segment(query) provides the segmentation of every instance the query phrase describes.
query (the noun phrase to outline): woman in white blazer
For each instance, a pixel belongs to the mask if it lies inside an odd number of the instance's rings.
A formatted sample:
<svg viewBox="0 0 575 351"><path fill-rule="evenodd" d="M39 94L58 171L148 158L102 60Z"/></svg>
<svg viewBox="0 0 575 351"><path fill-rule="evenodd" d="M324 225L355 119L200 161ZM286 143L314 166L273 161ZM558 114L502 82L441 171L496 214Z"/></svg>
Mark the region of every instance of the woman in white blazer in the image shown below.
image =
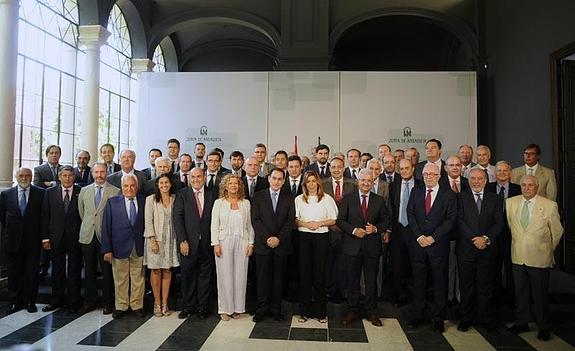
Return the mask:
<svg viewBox="0 0 575 351"><path fill-rule="evenodd" d="M144 263L151 270L150 281L154 298L154 315L157 317L166 316L171 314L168 305L168 299L171 280L171 268L180 266L175 233L172 224L172 212L175 196L172 192L171 177L167 174L163 174L156 178L156 192L146 198L145 211L145 229L144 234L145 240Z"/></svg>
<svg viewBox="0 0 575 351"><path fill-rule="evenodd" d="M221 180L219 198L215 201L212 211L211 234L211 244L214 248L216 266L218 297L218 312L225 322L231 318L239 318L241 314L245 312L245 301L247 282L248 261L253 252L254 232L251 222L250 203L245 197L243 184L241 179L238 175L228 174Z"/></svg>

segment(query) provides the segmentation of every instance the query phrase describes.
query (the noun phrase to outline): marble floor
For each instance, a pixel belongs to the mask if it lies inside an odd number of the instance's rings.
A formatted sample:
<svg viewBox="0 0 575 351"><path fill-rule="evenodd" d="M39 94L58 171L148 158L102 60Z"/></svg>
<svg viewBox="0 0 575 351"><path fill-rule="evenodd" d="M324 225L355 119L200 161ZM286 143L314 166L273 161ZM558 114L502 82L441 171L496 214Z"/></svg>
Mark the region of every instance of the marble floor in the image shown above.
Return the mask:
<svg viewBox="0 0 575 351"><path fill-rule="evenodd" d="M155 350L199 350L268 351L273 348L284 350L343 350L347 351L392 350L545 350L553 351L575 350L575 323L573 319L554 324L552 328L552 339L548 342L542 342L536 339L536 329L532 325L532 331L518 336L508 333L503 324L495 335L477 327L465 333L456 330L456 322L446 321L446 332L442 335L434 333L430 325L413 330L407 328L402 320L393 317L394 313L399 313L391 305L381 304L383 327L375 327L365 320L344 327L339 320L337 304L330 307L332 316L325 325L311 319L304 323L298 322L297 318L286 313L286 320L279 322L270 318L255 324L247 314L236 320L222 321L214 315L203 321L193 315L185 320L178 319L176 314L166 317L157 318L149 314L144 318L129 315L119 320L115 320L97 310L81 316L69 314L65 309L47 313L41 311L42 304L38 304L39 312L31 314L23 310L0 319L0 349L15 349L16 345L27 344L30 350L132 350L136 351Z"/></svg>

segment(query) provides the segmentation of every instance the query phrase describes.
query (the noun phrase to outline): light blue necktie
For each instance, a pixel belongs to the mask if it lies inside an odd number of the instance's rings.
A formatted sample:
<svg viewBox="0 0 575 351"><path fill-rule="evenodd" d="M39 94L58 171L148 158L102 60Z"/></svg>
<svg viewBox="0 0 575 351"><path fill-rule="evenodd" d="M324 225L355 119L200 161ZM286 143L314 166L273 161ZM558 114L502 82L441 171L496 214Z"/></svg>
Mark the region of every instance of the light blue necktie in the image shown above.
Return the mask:
<svg viewBox="0 0 575 351"><path fill-rule="evenodd" d="M95 196L95 208L98 208L100 201L101 203L102 195L102 186L96 186L97 190Z"/></svg>
<svg viewBox="0 0 575 351"><path fill-rule="evenodd" d="M133 198L131 199L130 200L130 222L133 227L136 224L137 214L135 203Z"/></svg>
<svg viewBox="0 0 575 351"><path fill-rule="evenodd" d="M403 201L401 202L399 218L399 222L405 227L408 225L407 210L406 212L407 206L407 202L408 204L410 194L409 183L407 182L403 182L404 187L403 194Z"/></svg>
<svg viewBox="0 0 575 351"><path fill-rule="evenodd" d="M272 195L272 202L274 214L276 212L277 202L277 192L273 192Z"/></svg>
<svg viewBox="0 0 575 351"><path fill-rule="evenodd" d="M26 198L26 191L25 189L21 189L20 191L19 202L19 208L22 216L26 215L25 214L26 209L27 205Z"/></svg>

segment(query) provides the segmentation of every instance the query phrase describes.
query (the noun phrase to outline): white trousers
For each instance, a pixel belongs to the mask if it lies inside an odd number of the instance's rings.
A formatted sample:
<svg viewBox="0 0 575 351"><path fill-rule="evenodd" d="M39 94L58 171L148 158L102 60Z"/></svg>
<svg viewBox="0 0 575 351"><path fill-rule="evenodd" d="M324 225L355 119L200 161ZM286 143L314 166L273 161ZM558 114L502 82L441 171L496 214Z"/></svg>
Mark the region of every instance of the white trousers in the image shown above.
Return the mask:
<svg viewBox="0 0 575 351"><path fill-rule="evenodd" d="M248 245L248 241L238 236L229 236L219 242L222 252L221 256L215 258L217 278L218 300L218 313L222 314L245 313L245 308L246 292L247 286L248 258L246 255Z"/></svg>

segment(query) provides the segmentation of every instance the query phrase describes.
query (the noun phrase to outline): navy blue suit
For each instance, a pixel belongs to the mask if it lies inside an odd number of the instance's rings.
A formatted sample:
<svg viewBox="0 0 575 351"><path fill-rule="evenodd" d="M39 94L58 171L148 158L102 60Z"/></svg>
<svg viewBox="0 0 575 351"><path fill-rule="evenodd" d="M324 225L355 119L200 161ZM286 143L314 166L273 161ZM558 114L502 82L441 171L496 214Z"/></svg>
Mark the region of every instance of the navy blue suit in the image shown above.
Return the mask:
<svg viewBox="0 0 575 351"><path fill-rule="evenodd" d="M434 315L434 321L442 321L447 300L447 268L450 245L450 232L456 222L457 214L457 205L456 194L446 187L440 186L437 194L429 213L425 214L425 199L427 192L424 186L414 188L411 192L407 210L409 225L413 233L409 246L412 260L414 287L414 303L416 318L422 318L425 306L426 288L428 265L427 260L429 259L431 272L433 276L435 308ZM420 246L417 240L421 235L432 236L435 240L434 244L424 248Z"/></svg>
<svg viewBox="0 0 575 351"><path fill-rule="evenodd" d="M119 195L108 199L104 212L102 227L102 242L101 253L104 254L109 252L113 252L113 257L117 259L128 259L134 246L138 256L143 256L144 248L144 211L145 201L144 197L139 195L136 197L138 205L136 224L132 226L126 210L124 195Z"/></svg>

